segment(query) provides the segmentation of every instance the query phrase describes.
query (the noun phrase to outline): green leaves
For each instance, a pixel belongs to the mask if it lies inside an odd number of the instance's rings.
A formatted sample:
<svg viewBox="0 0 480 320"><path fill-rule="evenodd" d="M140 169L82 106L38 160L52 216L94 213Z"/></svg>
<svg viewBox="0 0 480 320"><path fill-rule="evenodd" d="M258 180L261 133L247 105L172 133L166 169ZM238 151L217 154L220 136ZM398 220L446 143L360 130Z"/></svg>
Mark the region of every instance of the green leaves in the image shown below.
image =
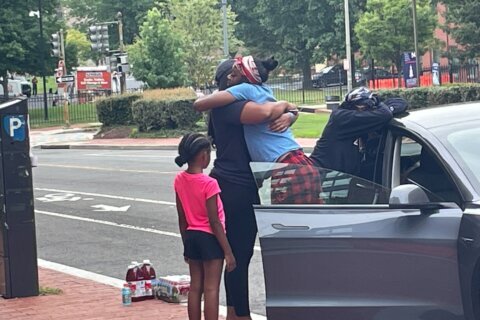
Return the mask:
<svg viewBox="0 0 480 320"><path fill-rule="evenodd" d="M466 57L472 58L480 55L480 20L478 16L480 9L480 0L445 0L444 2L448 8L445 14L448 23L444 26L445 28L457 42L463 46L463 50Z"/></svg>
<svg viewBox="0 0 480 320"><path fill-rule="evenodd" d="M0 76L6 78L7 72L28 73L32 74L35 73L39 74L43 67L44 59L48 71L53 69L53 61L49 56L49 52L48 36L50 31L58 27L58 23L55 18L55 8L58 4L58 0L42 0L43 36L43 42L41 42L39 23L39 19L36 15L30 17L29 12L38 10L38 2L33 0L26 0L22 1L14 0L2 0L0 15Z"/></svg>
<svg viewBox="0 0 480 320"><path fill-rule="evenodd" d="M362 53L368 57L373 58L381 64L389 65L394 64L399 71L401 67L401 54L406 51L414 51L413 23L412 12L411 8L412 4L411 0L367 0L367 11L362 15L355 27L355 31L360 44ZM425 52L427 43L433 39L433 32L435 28L437 16L435 11L429 0L421 0L417 1L418 41L421 52Z"/></svg>
<svg viewBox="0 0 480 320"><path fill-rule="evenodd" d="M212 82L215 68L224 56L223 51L223 19L218 0L172 0L171 12L176 17L172 22L172 28L177 31L182 40L186 63L190 82L197 88ZM242 43L233 35L235 26L235 15L227 6L227 16L229 36L229 46L234 53Z"/></svg>
<svg viewBox="0 0 480 320"><path fill-rule="evenodd" d="M182 43L180 35L173 30L170 23L158 9L154 8L148 12L146 20L141 27L140 36L133 45L129 46L127 49L134 76L138 79L146 82L153 88L167 88L181 86L186 82L186 73L184 61L184 53L182 49Z"/></svg>

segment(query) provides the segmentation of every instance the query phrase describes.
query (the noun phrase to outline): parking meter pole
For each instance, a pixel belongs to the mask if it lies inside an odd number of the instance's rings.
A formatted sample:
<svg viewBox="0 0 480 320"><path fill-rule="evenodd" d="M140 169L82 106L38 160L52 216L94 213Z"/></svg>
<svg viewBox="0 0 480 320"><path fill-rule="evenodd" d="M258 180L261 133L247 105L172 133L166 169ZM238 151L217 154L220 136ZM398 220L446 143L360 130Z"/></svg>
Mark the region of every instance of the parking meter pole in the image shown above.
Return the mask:
<svg viewBox="0 0 480 320"><path fill-rule="evenodd" d="M0 297L9 298L36 296L39 292L34 205L33 197L32 170L30 153L27 98L18 98L4 103L0 105L0 146L1 150L0 165L1 174L0 183L0 191L2 195L0 202L0 256Z"/></svg>

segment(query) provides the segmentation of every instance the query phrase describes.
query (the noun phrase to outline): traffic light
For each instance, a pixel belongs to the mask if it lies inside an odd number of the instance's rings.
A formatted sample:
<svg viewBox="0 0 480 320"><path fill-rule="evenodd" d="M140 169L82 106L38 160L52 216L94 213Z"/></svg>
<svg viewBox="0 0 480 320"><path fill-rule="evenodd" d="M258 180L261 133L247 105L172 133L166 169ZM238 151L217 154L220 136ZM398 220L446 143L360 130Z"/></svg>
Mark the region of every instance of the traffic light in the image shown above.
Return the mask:
<svg viewBox="0 0 480 320"><path fill-rule="evenodd" d="M60 57L61 53L60 42L60 36L59 32L58 32L51 34L51 56L56 57Z"/></svg>
<svg viewBox="0 0 480 320"><path fill-rule="evenodd" d="M109 43L108 26L106 25L92 25L94 26L90 26L88 31L90 40L91 42L91 49L94 51L104 52L108 52L109 50Z"/></svg>

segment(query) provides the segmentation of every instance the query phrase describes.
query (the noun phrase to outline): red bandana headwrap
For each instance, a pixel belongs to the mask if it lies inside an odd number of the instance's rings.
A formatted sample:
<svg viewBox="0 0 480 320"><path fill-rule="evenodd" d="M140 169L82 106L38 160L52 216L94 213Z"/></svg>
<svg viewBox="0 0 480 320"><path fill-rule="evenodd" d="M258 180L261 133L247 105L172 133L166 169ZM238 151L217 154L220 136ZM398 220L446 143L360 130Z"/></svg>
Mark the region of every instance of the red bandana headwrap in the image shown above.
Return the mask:
<svg viewBox="0 0 480 320"><path fill-rule="evenodd" d="M252 56L241 57L241 56L236 58L235 64L240 70L250 83L255 84L261 84L262 80L259 73L256 65Z"/></svg>

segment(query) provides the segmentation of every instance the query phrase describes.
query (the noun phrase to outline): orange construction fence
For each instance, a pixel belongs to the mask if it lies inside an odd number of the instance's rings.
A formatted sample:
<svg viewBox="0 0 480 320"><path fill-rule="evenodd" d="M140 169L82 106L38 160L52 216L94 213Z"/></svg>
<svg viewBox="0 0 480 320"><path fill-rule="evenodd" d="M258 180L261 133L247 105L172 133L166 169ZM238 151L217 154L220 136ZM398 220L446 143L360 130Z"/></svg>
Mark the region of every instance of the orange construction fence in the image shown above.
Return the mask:
<svg viewBox="0 0 480 320"><path fill-rule="evenodd" d="M393 78L389 79L377 79L369 81L369 88L374 89L391 89L398 88L398 78ZM420 86L423 87L433 86L433 82L431 73L426 75L420 75ZM441 74L441 83L449 83L449 74ZM400 80L400 89L405 87L404 79L402 77Z"/></svg>

